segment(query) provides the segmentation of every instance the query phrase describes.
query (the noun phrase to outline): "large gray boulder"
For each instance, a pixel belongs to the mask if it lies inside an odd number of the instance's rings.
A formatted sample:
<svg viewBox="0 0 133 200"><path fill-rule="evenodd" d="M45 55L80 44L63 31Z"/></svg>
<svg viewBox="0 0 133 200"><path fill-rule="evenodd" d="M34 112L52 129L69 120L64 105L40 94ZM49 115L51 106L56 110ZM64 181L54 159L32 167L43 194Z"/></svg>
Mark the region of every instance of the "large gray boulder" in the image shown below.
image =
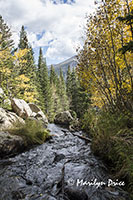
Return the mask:
<svg viewBox="0 0 133 200"><path fill-rule="evenodd" d="M44 113L43 113L39 107L32 103L29 103L29 104L24 101L25 100L19 99L15 99L15 98L11 100L12 108L13 110L16 114L24 119L28 118L40 120L47 126L48 122L48 120Z"/></svg>
<svg viewBox="0 0 133 200"><path fill-rule="evenodd" d="M41 111L41 110L38 106L33 103L30 103L28 104L33 113L37 113Z"/></svg>
<svg viewBox="0 0 133 200"><path fill-rule="evenodd" d="M28 104L30 108L32 111L32 116L30 117L36 118L34 119L40 120L45 124L43 125L47 125L48 124L48 120L44 113L42 111L38 106L33 103L30 103Z"/></svg>
<svg viewBox="0 0 133 200"><path fill-rule="evenodd" d="M41 111L39 111L35 116L35 118L38 120L42 120L40 121L44 122L45 126L46 125L48 124L48 120L44 113Z"/></svg>
<svg viewBox="0 0 133 200"><path fill-rule="evenodd" d="M25 146L24 140L19 136L9 134L8 132L3 132L3 131L1 132L0 130L0 158L3 158L8 155L8 156L11 155L15 155L15 154L20 152L24 150Z"/></svg>
<svg viewBox="0 0 133 200"><path fill-rule="evenodd" d="M15 113L19 116L25 119L31 116L32 115L32 111L29 106L24 100L20 99L13 98L11 101L12 108Z"/></svg>
<svg viewBox="0 0 133 200"><path fill-rule="evenodd" d="M7 111L2 108L0 108L0 156L1 158L11 154L13 155L22 151L25 146L24 141L20 136L12 135L9 132L8 134L8 130L14 127L16 122L25 123L23 119L16 115L15 113Z"/></svg>
<svg viewBox="0 0 133 200"><path fill-rule="evenodd" d="M86 192L84 191L86 190L77 189L79 188L69 187L65 187L64 192L65 190L66 199L73 200L88 200L88 196Z"/></svg>
<svg viewBox="0 0 133 200"><path fill-rule="evenodd" d="M66 111L59 113L56 115L54 120L55 124L65 125L69 126L74 119L73 118L69 111Z"/></svg>
<svg viewBox="0 0 133 200"><path fill-rule="evenodd" d="M5 130L7 130L13 127L16 122L24 123L24 120L15 114L15 113L7 111L2 108L0 108L0 131Z"/></svg>

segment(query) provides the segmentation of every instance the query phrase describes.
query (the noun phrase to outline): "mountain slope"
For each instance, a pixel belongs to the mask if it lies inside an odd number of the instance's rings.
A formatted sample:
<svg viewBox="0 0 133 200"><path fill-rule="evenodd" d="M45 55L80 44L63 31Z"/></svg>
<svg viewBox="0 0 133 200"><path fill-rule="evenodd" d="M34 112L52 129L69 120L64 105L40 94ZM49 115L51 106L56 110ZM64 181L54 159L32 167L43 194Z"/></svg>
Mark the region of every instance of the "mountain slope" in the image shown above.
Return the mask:
<svg viewBox="0 0 133 200"><path fill-rule="evenodd" d="M77 64L77 60L76 56L74 56L58 64L53 65L55 69L55 72L59 74L60 70L61 67L62 69L64 78L66 79L66 77L68 66L70 66L71 70L74 68L76 68ZM48 69L50 69L50 66L48 66Z"/></svg>

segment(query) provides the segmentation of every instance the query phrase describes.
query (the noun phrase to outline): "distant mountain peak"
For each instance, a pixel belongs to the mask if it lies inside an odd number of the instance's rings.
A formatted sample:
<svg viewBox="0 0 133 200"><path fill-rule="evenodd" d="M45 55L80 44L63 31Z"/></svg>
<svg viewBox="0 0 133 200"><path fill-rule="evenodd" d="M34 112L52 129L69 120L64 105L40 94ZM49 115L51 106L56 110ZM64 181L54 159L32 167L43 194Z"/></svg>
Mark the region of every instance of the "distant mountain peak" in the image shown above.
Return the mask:
<svg viewBox="0 0 133 200"><path fill-rule="evenodd" d="M58 66L66 65L67 64L68 66L69 62L71 65L72 62L76 62L77 64L77 58L78 57L74 56L70 58L69 58L66 60L54 65L55 67Z"/></svg>
<svg viewBox="0 0 133 200"><path fill-rule="evenodd" d="M62 69L63 73L65 80L66 78L66 77L68 66L70 66L71 71L74 67L75 69L77 65L77 57L75 56L72 57L64 61L57 64L55 64L53 65L55 69L55 72L59 74L60 70L61 67ZM48 66L48 69L50 69L50 66Z"/></svg>

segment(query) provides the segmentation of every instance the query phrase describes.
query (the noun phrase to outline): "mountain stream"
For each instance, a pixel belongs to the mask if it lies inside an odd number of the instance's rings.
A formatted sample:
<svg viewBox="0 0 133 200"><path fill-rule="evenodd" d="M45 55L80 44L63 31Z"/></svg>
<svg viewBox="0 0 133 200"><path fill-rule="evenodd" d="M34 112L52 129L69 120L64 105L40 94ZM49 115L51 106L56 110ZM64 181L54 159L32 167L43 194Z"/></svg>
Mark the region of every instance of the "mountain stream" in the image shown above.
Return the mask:
<svg viewBox="0 0 133 200"><path fill-rule="evenodd" d="M124 191L122 186L123 182L119 180L112 180L109 176L108 171L105 166L100 159L94 156L90 148L91 143L75 135L82 135L82 132L75 132L74 135L68 129L58 126L54 124L49 124L48 128L53 136L47 141L43 144L35 147L12 158L5 159L0 161L0 200L128 200L128 194Z"/></svg>

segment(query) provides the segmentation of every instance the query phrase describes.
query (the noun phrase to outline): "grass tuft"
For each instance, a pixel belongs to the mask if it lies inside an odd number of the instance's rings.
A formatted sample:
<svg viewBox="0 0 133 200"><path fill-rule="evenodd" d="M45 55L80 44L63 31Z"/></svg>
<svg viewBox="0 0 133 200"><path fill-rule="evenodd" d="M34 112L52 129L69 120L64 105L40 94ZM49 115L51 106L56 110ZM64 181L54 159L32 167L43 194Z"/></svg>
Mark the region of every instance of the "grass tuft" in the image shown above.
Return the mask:
<svg viewBox="0 0 133 200"><path fill-rule="evenodd" d="M17 122L15 123L13 128L9 129L8 132L14 135L18 135L24 138L25 141L27 145L36 144L42 144L49 136L49 131L43 127L43 125L41 121L34 120L28 119L26 119L24 124L19 122Z"/></svg>

